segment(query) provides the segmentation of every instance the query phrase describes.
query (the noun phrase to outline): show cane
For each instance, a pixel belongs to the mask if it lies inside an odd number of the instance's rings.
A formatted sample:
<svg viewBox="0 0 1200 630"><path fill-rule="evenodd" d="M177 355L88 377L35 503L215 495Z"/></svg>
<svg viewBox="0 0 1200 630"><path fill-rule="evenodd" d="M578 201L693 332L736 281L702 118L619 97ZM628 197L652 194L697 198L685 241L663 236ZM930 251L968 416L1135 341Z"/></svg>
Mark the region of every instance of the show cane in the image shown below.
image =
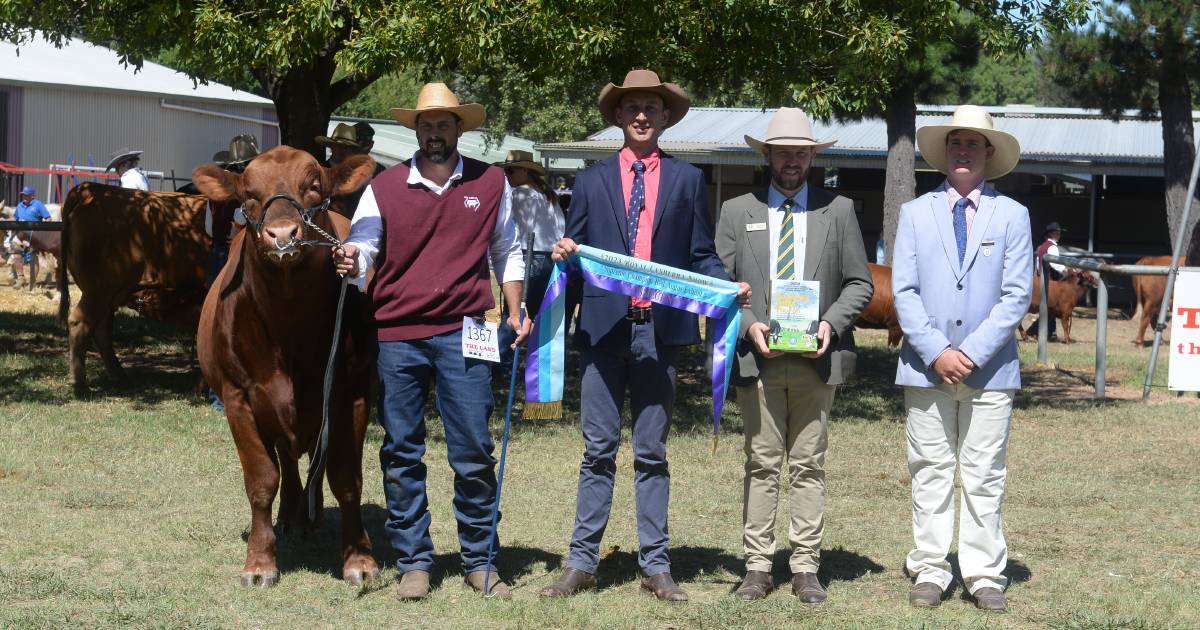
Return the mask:
<svg viewBox="0 0 1200 630"><path fill-rule="evenodd" d="M485 576L483 593L485 597L491 597L490 585L497 533L499 512L505 467L515 389L521 346L519 345L514 349L510 375L510 384L507 399L497 480L497 494L492 516L491 533L488 546L488 559ZM525 278L523 282L521 299L518 312L518 319L522 328L524 324L525 306L528 290L528 277L533 253L534 233L530 232L526 241L525 258Z"/></svg>

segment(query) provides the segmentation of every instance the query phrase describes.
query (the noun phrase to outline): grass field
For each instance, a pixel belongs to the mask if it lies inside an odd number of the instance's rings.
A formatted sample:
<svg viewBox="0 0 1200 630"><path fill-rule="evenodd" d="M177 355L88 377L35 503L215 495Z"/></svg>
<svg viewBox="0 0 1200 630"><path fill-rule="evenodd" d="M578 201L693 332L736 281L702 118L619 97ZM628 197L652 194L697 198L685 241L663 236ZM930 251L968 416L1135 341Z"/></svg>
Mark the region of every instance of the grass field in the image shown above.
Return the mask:
<svg viewBox="0 0 1200 630"><path fill-rule="evenodd" d="M820 575L828 582L829 602L816 608L798 603L784 587L763 601L745 605L730 596L741 575L741 440L737 404L728 404L719 449L710 456L708 405L700 354L687 354L670 448L673 478L671 522L673 573L693 597L689 605L664 605L638 589L631 461L627 441L619 460L618 485L597 592L562 601L542 601L535 594L558 574L571 527L581 440L576 429L578 392L568 392L568 416L560 422L514 424L505 489L500 568L516 592L512 602L482 601L462 588L451 502L451 477L438 422L432 419L428 459L437 561L434 593L427 603L401 604L390 594L397 572L385 568L383 587L359 591L341 582L336 510L327 507L322 531L280 541L281 584L267 591L237 587L249 514L234 448L224 418L207 407L197 392L189 337L125 315L117 320L118 351L131 376L128 384L110 383L89 360L94 398L75 402L66 388L65 337L52 321L53 302L0 286L0 627L332 627L909 628L1200 628L1200 471L1200 403L1156 388L1150 404L1138 403L1148 350L1131 347L1132 323L1110 321L1109 402L1091 401L1094 321L1076 320L1074 345L1052 344L1049 366L1033 368L1034 344L1022 344L1027 384L1014 411L1005 528L1010 547L1010 614L990 616L976 611L958 588L940 608L920 611L907 606L902 564L911 543L909 480L905 464L901 396L891 382L896 358L879 331L860 332L860 378L839 392L830 433L825 551ZM376 455L382 432L374 426L368 436L364 511L378 561L390 567L395 559L382 538L382 489ZM785 585L786 563L780 553L778 582ZM1165 383L1165 357L1157 381ZM492 420L497 436L504 418Z"/></svg>

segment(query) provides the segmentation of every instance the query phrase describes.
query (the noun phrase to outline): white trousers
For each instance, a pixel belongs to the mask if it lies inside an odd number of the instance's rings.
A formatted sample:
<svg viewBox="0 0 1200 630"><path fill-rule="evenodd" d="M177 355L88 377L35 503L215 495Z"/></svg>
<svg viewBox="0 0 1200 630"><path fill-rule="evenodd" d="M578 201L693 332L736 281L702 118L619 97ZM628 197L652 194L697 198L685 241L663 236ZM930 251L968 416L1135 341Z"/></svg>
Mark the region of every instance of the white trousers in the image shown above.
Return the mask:
<svg viewBox="0 0 1200 630"><path fill-rule="evenodd" d="M907 457L912 483L914 549L907 555L906 566L918 583L931 582L946 590L953 578L947 558L954 535L955 511L953 506L956 463L961 478L962 494L958 525L959 532L958 559L963 582L970 593L986 587L1004 589L1008 580L1001 574L1007 564L1007 547L1002 531L1001 514L1006 478L1006 453L1014 390L979 390L963 384L951 385L943 384L933 388L905 387L905 402L907 409Z"/></svg>

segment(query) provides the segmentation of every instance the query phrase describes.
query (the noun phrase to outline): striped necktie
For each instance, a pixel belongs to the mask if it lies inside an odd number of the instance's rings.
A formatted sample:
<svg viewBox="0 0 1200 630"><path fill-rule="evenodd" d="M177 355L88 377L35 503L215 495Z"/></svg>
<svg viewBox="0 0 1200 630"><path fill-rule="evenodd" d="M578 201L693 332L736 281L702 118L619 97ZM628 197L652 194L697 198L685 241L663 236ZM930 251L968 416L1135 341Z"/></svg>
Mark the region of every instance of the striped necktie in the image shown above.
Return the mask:
<svg viewBox="0 0 1200 630"><path fill-rule="evenodd" d="M776 279L787 280L795 280L795 243L794 214L795 202L789 198L782 204L781 209L784 213L780 229L776 270Z"/></svg>

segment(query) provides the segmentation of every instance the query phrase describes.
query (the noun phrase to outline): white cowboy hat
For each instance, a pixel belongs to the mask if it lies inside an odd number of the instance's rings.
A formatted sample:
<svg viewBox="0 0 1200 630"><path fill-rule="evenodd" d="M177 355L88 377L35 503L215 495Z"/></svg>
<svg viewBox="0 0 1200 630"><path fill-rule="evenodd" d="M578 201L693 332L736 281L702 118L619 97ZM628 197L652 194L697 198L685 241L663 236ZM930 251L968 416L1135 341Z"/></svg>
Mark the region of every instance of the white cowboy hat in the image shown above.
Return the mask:
<svg viewBox="0 0 1200 630"><path fill-rule="evenodd" d="M642 69L628 71L622 85L618 86L610 82L600 92L597 103L604 121L611 125L617 125L615 113L621 97L629 92L648 92L659 95L663 100L665 109L669 110L670 114L665 127L672 126L684 118L690 107L690 99L681 87L673 83L663 83L655 72Z"/></svg>
<svg viewBox="0 0 1200 630"><path fill-rule="evenodd" d="M745 142L756 151L763 151L768 145L801 147L810 146L816 151L836 144L836 140L820 142L813 138L812 124L807 115L800 108L782 107L772 117L767 127L766 136L762 141L748 135L744 136Z"/></svg>
<svg viewBox="0 0 1200 630"><path fill-rule="evenodd" d="M461 104L455 94L442 82L426 83L420 91L415 108L394 108L390 110L393 116L400 124L411 129L415 129L417 116L422 113L438 111L448 111L455 114L462 122L464 131L469 131L480 127L484 122L486 115L484 106L476 103Z"/></svg>
<svg viewBox="0 0 1200 630"><path fill-rule="evenodd" d="M1017 164L1020 154L1020 146L1018 141L1013 135L994 129L992 118L983 108L973 105L960 105L954 112L949 124L924 126L917 130L916 138L919 152L928 164L944 174L949 174L949 161L946 154L946 138L949 133L956 130L967 130L981 133L995 149L985 168L985 178L989 180L997 179L1010 172Z"/></svg>
<svg viewBox="0 0 1200 630"><path fill-rule="evenodd" d="M123 148L112 154L112 158L106 167L105 171L111 170L128 160L139 157L144 151L142 150L131 150L127 148Z"/></svg>

